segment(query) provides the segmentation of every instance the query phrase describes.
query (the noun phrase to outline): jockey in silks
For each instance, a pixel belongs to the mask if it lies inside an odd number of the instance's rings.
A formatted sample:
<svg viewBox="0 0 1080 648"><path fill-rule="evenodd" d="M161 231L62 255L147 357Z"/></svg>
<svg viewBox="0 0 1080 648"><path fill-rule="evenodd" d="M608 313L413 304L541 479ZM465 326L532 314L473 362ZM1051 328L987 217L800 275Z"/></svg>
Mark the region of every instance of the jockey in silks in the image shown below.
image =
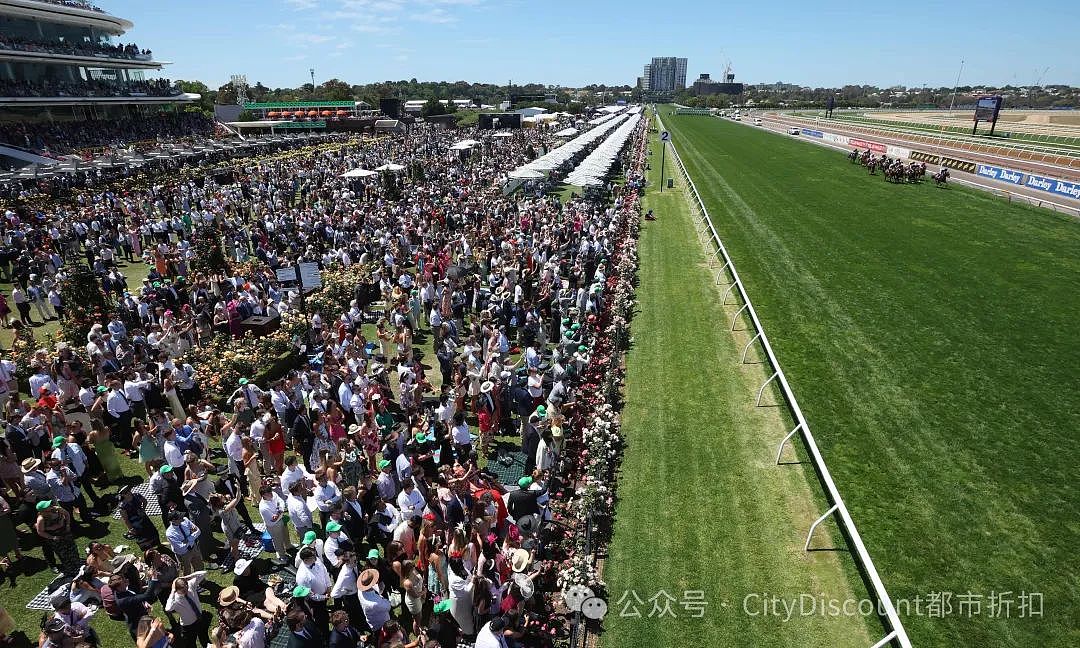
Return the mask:
<svg viewBox="0 0 1080 648"><path fill-rule="evenodd" d="M869 155L868 162L867 164L870 175L875 175L876 168L877 164L877 159L873 155Z"/></svg>

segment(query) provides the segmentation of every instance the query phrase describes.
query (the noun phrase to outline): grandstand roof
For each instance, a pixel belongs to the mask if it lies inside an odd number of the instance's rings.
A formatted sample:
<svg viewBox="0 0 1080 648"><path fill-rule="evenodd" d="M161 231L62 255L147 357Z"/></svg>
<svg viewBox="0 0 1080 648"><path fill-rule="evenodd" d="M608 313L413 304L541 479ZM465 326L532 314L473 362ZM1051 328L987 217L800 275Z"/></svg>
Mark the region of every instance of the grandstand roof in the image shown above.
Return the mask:
<svg viewBox="0 0 1080 648"><path fill-rule="evenodd" d="M86 8L40 0L0 0L0 15L14 16L32 20L87 26L118 35L131 30L134 26L131 21L111 15L100 10L96 10L88 5Z"/></svg>

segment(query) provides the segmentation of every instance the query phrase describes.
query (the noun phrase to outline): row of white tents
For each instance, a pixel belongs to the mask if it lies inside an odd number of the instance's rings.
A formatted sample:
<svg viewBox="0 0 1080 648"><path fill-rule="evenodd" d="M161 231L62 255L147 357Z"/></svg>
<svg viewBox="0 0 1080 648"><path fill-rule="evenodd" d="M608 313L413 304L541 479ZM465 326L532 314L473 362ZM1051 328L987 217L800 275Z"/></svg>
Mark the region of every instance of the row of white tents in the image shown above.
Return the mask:
<svg viewBox="0 0 1080 648"><path fill-rule="evenodd" d="M640 115L635 113L621 123L618 128L588 155L566 178L567 183L583 187L593 185L599 185L603 183L615 160L641 119Z"/></svg>
<svg viewBox="0 0 1080 648"><path fill-rule="evenodd" d="M508 175L511 179L538 179L544 176L544 172L549 172L558 168L594 142L612 130L626 116L623 116L595 127L573 138L561 146L550 151L544 155L520 167Z"/></svg>

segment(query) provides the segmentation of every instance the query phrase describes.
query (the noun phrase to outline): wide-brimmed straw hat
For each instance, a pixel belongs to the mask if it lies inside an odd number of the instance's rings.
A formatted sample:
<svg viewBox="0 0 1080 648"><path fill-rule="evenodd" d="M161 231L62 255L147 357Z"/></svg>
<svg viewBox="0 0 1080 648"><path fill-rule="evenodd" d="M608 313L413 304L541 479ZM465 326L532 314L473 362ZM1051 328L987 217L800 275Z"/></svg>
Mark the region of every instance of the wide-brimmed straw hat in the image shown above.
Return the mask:
<svg viewBox="0 0 1080 648"><path fill-rule="evenodd" d="M360 573L358 580L358 589L361 591L368 591L375 587L379 580L379 572L375 569L367 569Z"/></svg>

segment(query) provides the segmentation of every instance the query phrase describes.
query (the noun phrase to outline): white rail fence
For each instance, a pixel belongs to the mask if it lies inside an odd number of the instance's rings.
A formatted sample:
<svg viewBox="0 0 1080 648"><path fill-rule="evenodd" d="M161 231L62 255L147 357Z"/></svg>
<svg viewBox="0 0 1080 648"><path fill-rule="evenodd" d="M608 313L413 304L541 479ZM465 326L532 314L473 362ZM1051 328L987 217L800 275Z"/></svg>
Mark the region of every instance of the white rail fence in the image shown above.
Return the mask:
<svg viewBox="0 0 1080 648"><path fill-rule="evenodd" d="M889 627L889 632L870 648L882 648L894 641L902 648L911 648L911 643L889 595L866 548L816 443L815 439L771 346L768 338L726 248L717 233L711 218L676 148L669 145L670 152L693 198L692 204L700 213L698 234L703 244L713 243L715 249L708 252L711 265L715 260L723 262L715 280L718 285L725 281L725 272L730 274L731 281L723 294L722 303L726 303L729 296L735 293L743 304L732 320L733 331L740 315L745 313L753 324L755 334L743 349L742 362L746 360L746 354L755 341L759 343L767 356L772 373L757 392L756 404L760 405L763 393L769 384L776 382L789 407L796 425L781 441L777 449L776 462L778 466L785 445L800 431L814 467L825 488L825 495L832 506L809 527L804 550L809 552L813 533L819 525L835 514L841 529L850 541L852 552L879 602L879 607ZM657 122L661 133L665 130L657 110Z"/></svg>

